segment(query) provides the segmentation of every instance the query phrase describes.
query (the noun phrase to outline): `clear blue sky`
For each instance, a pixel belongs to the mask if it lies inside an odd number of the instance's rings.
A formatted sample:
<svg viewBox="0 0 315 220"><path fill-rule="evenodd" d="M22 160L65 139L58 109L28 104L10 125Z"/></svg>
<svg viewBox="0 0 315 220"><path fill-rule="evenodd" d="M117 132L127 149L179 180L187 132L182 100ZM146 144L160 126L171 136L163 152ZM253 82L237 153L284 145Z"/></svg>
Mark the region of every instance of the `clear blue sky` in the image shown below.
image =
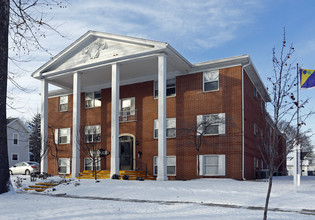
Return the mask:
<svg viewBox="0 0 315 220"><path fill-rule="evenodd" d="M159 0L153 1L141 0L127 1L117 0L113 1L107 0L78 0L70 1L65 9L48 10L44 9L47 18L52 18L51 22L58 26L58 30L68 37L62 38L51 32L48 37L41 42L55 55L89 30L139 37L154 40L168 42L186 58L193 63L246 54L250 55L262 79L267 86L267 77L272 73L272 50L274 46L280 49L282 39L283 27L286 28L287 39L288 43L293 43L296 50L293 58L304 68L315 69L315 0L309 0L183 0ZM24 69L18 69L11 65L9 70L20 73L16 80L23 86L32 89L29 93L20 92L9 84L9 93L17 98L9 102L20 111L13 111L8 108L8 116L18 117L29 120L36 112L40 111L40 82L31 78L30 74L51 58L47 53L33 51L28 59L30 61L20 65ZM315 89L301 91L301 98L314 97L307 109L314 108L315 104ZM307 120L305 129L311 129L315 132L315 116Z"/></svg>

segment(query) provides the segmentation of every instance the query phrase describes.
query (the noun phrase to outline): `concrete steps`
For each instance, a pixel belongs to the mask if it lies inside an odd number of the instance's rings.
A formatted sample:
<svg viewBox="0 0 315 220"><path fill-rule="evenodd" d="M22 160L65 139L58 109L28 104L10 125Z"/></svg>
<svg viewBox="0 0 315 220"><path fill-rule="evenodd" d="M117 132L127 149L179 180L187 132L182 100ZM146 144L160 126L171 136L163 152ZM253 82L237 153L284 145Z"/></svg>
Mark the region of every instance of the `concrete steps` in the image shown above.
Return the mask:
<svg viewBox="0 0 315 220"><path fill-rule="evenodd" d="M152 175L148 174L147 175L145 171L136 171L130 170L132 171L128 171L121 170L119 173L120 179L123 179L124 174L129 176L129 180L135 180L141 178L144 180L153 180L157 179ZM80 177L77 178L79 179L95 179L93 171L89 171L85 170L84 171L80 173ZM110 175L110 171L108 170L100 170L102 171L97 171L97 179L106 179L111 178Z"/></svg>
<svg viewBox="0 0 315 220"><path fill-rule="evenodd" d="M34 190L37 192L42 192L49 188L51 188L58 185L58 183L50 183L46 182L48 183L35 183L35 185L31 185L27 188L25 188L23 189L27 191Z"/></svg>

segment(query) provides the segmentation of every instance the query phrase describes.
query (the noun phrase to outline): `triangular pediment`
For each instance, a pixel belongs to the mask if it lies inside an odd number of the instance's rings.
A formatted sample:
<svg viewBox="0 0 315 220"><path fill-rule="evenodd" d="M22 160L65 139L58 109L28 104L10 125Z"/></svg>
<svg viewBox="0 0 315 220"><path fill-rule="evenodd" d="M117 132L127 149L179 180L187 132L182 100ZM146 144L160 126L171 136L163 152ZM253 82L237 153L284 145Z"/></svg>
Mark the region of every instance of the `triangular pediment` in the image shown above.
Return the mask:
<svg viewBox="0 0 315 220"><path fill-rule="evenodd" d="M33 75L34 77L38 76L42 73L54 71L64 70L92 64L95 63L110 61L114 59L124 59L124 57L137 56L137 54L149 53L151 51L153 52L166 47L166 43L155 41L151 41L143 39L109 34L98 32L89 32L83 36L43 66L37 71Z"/></svg>

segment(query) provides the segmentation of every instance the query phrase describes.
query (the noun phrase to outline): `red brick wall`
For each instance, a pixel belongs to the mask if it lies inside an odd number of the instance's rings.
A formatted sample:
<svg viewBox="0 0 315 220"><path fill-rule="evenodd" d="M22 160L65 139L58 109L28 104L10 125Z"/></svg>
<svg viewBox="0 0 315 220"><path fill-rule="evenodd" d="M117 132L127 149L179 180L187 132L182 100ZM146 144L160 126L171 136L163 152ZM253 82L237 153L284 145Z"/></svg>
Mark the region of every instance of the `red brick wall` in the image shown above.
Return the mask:
<svg viewBox="0 0 315 220"><path fill-rule="evenodd" d="M185 134L184 130L196 125L196 115L205 114L226 113L226 134L218 136L207 136L200 150L200 154L226 154L226 177L230 178L241 179L242 167L242 92L241 88L242 84L241 76L242 68L240 66L223 69L220 68L219 91L207 92L203 92L203 84L202 73L179 76L176 79L176 97L167 97L167 118L176 117L177 138L167 138L167 155L176 155L176 179L189 179L196 178L197 172L197 152L192 141ZM137 168L142 169L147 165L149 173L153 174L153 156L157 156L158 152L158 140L153 138L153 120L158 118L158 100L153 98L153 81L124 86L120 87L120 98L135 97L137 113L137 122L130 122L120 123L120 134L127 133L134 135L138 144L135 152L142 151L142 158L136 158ZM81 125L82 129L86 125L102 125L102 129L101 144L102 148L111 151L111 89L102 89L102 107L85 109L84 104L84 92L81 96ZM252 139L253 127L252 123L257 117L257 108L260 113L260 103L252 98L252 84L246 75L245 80L245 98L246 102L245 115L245 127L246 137L245 168L246 178L253 178L254 170L252 161L254 156L259 157L256 150L251 143ZM58 112L58 98L49 98L49 126L56 128L70 127L72 133L72 94L69 97L69 108L68 112ZM65 157L71 158L72 145L60 145L61 149L59 156L61 158ZM53 164L52 156L49 156L49 173L57 174ZM110 169L110 155L102 164L102 169ZM83 170L83 152L81 152L81 170ZM262 123L259 118L258 123Z"/></svg>
<svg viewBox="0 0 315 220"><path fill-rule="evenodd" d="M245 179L252 179L256 178L256 172L258 172L262 169L266 169L266 163L262 168L261 163L263 159L261 154L259 150L260 146L261 131L264 137L268 131L266 126L267 124L265 118L266 114L264 102L261 96L257 90L257 97L254 97L254 86L250 79L244 70L244 101L245 105L244 112L244 122L245 154ZM257 135L254 135L254 124L256 124L258 131ZM258 170L254 164L254 158L258 159ZM261 102L263 102L263 109L261 112Z"/></svg>

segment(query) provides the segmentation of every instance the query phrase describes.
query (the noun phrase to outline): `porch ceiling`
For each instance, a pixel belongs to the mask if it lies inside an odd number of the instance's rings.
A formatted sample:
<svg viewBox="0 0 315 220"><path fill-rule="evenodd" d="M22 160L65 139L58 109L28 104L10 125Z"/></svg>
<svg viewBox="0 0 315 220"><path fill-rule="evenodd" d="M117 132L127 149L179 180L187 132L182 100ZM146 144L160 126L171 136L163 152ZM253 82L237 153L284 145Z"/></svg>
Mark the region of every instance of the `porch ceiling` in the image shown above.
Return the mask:
<svg viewBox="0 0 315 220"><path fill-rule="evenodd" d="M120 85L124 85L153 80L157 80L158 64L158 59L156 54L151 56L140 59L129 60L125 62L117 62L120 67ZM111 87L111 63L98 66L88 67L74 70L81 73L81 91L92 91L98 89ZM72 91L73 85L73 78L72 73L75 71L71 71L55 76L47 77L49 83L62 88L66 90ZM175 58L167 55L167 69L168 77L187 73L189 70L184 68Z"/></svg>

